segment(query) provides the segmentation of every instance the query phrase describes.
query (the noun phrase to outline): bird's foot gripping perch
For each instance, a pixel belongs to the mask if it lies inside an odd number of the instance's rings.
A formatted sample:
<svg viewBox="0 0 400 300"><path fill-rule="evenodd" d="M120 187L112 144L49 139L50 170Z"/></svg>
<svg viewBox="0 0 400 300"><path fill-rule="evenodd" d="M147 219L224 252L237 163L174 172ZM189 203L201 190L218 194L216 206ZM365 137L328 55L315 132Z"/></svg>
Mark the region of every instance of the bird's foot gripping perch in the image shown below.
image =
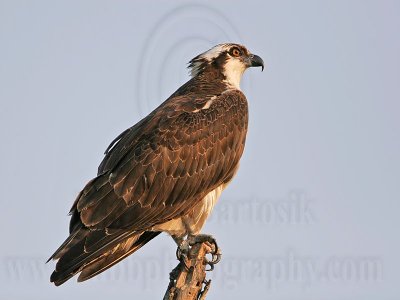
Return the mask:
<svg viewBox="0 0 400 300"><path fill-rule="evenodd" d="M198 235L196 236L189 236L185 241L176 241L180 243L177 250L177 256L180 263L170 272L169 284L163 300L181 299L194 300L204 300L210 287L211 281L206 279L206 271L211 271L221 258L221 254L218 246L214 238L208 235ZM211 255L212 259L207 259L207 255ZM211 266L209 270L207 270L207 265Z"/></svg>
<svg viewBox="0 0 400 300"><path fill-rule="evenodd" d="M188 255L190 250L195 244L199 244L204 243L207 247L207 254L211 254L211 259L205 258L205 264L210 266L210 269L205 271L211 271L214 269L214 265L218 263L221 259L222 254L220 249L215 239L212 235L199 234L197 235L189 235L187 239L182 241L180 245L178 246L176 254L177 255L177 259L187 267L188 267Z"/></svg>

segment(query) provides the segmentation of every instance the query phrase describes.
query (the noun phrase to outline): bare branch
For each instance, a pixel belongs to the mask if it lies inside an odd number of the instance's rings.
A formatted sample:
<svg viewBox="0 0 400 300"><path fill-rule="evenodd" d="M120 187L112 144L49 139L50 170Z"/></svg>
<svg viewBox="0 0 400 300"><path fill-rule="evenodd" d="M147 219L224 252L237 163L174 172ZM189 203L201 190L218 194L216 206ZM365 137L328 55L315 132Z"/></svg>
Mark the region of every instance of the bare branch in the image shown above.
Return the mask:
<svg viewBox="0 0 400 300"><path fill-rule="evenodd" d="M211 280L206 281L206 263L205 265L206 256L210 251L210 247L205 243L197 243L190 248L186 261L185 262L181 262L170 272L170 282L167 290L164 296L163 300L204 300L209 289L210 288Z"/></svg>

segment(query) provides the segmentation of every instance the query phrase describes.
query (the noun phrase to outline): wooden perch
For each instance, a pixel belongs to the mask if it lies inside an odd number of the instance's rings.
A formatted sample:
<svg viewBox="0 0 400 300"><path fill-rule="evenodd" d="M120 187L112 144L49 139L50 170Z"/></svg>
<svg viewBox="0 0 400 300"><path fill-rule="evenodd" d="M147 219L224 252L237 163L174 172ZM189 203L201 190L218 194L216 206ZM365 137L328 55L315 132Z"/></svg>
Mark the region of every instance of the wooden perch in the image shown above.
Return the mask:
<svg viewBox="0 0 400 300"><path fill-rule="evenodd" d="M167 290L164 296L163 300L204 300L209 289L210 288L211 280L206 281L206 263L205 265L206 256L210 251L210 246L205 243L197 243L191 247L187 256L185 263L181 262L170 272L170 282Z"/></svg>

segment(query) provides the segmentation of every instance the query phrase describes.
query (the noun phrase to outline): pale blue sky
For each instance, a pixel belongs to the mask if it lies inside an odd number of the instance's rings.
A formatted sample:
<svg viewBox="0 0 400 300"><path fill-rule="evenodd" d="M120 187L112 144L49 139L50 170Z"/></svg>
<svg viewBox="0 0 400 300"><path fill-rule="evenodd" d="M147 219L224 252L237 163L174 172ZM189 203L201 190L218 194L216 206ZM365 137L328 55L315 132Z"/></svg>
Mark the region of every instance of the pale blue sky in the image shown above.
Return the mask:
<svg viewBox="0 0 400 300"><path fill-rule="evenodd" d="M111 299L117 297L133 299L161 299L168 283L168 274L174 262L175 244L165 235L151 242L138 252L98 278L79 284L73 279L57 289L48 280L54 264L44 262L66 237L69 219L66 214L83 185L94 176L104 150L115 136L138 121L188 79L187 61L219 42L241 42L265 60L266 68L262 74L259 69L248 70L241 84L250 104L250 126L246 149L238 176L224 193L204 231L216 235L223 252L223 258L212 275L214 279L208 299L333 299L395 299L399 297L400 244L399 239L400 113L400 1L130 1L2 1L0 5L0 76L1 198L0 299Z"/></svg>

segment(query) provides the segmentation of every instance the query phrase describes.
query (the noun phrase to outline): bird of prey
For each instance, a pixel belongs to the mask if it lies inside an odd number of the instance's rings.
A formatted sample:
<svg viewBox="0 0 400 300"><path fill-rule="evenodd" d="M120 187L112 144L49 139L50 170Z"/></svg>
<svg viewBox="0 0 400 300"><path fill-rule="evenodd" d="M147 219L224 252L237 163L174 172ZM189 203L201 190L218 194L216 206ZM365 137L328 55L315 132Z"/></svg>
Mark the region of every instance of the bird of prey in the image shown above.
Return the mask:
<svg viewBox="0 0 400 300"><path fill-rule="evenodd" d="M150 114L115 138L105 152L105 156L99 167L97 176L87 183L74 202L70 212L69 236L49 259L58 260L50 279L57 287L79 272L78 281L84 281L104 271L136 251L163 231L169 233L179 246L189 239L200 240L209 237L199 233L221 193L236 174L244 148L248 124L248 103L239 85L244 71L249 67L264 67L263 61L259 56L252 54L242 45L227 43L218 45L192 59L189 63L191 78Z"/></svg>

